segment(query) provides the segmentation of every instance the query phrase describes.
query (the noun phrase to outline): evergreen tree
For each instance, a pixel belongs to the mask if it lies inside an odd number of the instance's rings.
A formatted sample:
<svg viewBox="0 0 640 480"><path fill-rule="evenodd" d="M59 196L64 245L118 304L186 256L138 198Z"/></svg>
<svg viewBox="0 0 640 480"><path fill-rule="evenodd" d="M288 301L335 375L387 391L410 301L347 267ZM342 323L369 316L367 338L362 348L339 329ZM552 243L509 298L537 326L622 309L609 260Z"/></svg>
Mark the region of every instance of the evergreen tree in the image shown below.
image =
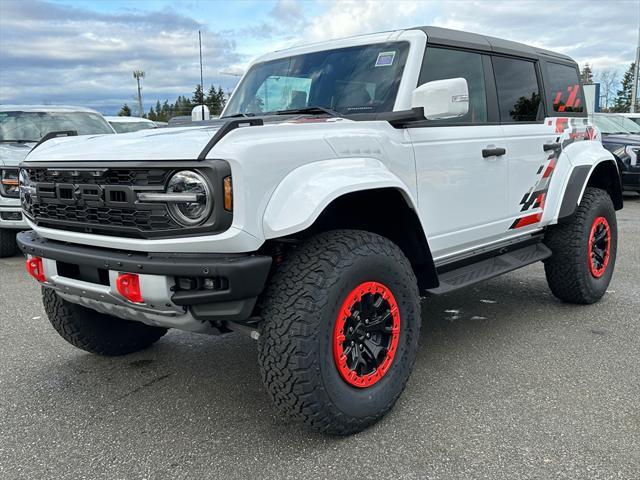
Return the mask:
<svg viewBox="0 0 640 480"><path fill-rule="evenodd" d="M192 97L179 95L174 103L170 103L165 99L162 103L157 99L155 106L151 107L146 117L154 121L161 121L166 122L174 116L190 116L193 108L197 105L205 104L209 109L211 115L220 115L226 103L227 97L221 86L216 87L213 85L209 86L206 97L198 84L195 89ZM125 104L118 115L131 116L131 110L129 106ZM260 105L262 100L257 100Z"/></svg>
<svg viewBox="0 0 640 480"><path fill-rule="evenodd" d="M196 105L200 105L204 104L204 95L202 87L199 85L197 85L194 92L191 102L192 102L194 106Z"/></svg>
<svg viewBox="0 0 640 480"><path fill-rule="evenodd" d="M205 103L210 110L210 115L220 115L225 105L225 96L223 91L221 87L215 88L212 84L208 91L206 98Z"/></svg>
<svg viewBox="0 0 640 480"><path fill-rule="evenodd" d="M118 111L118 116L127 116L127 117L131 116L131 112L132 114L130 107L125 103L121 108L119 112Z"/></svg>
<svg viewBox="0 0 640 480"><path fill-rule="evenodd" d="M590 63L585 63L585 64L580 73L580 80L583 85L593 84L593 76L592 67L588 64Z"/></svg>
<svg viewBox="0 0 640 480"><path fill-rule="evenodd" d="M226 104L226 96L221 86L219 86L218 89L217 95L221 106L220 113L225 106Z"/></svg>
<svg viewBox="0 0 640 480"><path fill-rule="evenodd" d="M635 62L633 62L625 73L621 83L621 89L617 91L617 96L614 102L612 109L615 112L629 112L631 103L633 84L635 66Z"/></svg>

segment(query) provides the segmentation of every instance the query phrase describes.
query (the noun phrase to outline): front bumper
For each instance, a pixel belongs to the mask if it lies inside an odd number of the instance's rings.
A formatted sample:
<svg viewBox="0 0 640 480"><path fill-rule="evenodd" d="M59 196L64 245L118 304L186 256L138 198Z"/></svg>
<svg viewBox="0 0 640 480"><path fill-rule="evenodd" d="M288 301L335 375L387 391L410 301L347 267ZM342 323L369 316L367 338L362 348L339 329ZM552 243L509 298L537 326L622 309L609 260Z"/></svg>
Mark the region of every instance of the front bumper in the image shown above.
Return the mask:
<svg viewBox="0 0 640 480"><path fill-rule="evenodd" d="M22 214L21 207L19 199L10 198L0 195L0 228L23 229L27 229L29 228Z"/></svg>
<svg viewBox="0 0 640 480"><path fill-rule="evenodd" d="M101 312L158 326L203 332L207 331L213 322L235 321L242 322L250 317L258 296L262 292L272 264L272 257L249 254L185 254L132 252L65 243L42 238L34 231L19 233L17 237L18 246L28 256L42 258L45 277L44 285L57 291L63 298ZM116 279L120 273L133 273L139 275L141 292L145 303L133 303L118 293ZM210 289L202 288L202 279L210 279L216 288Z"/></svg>

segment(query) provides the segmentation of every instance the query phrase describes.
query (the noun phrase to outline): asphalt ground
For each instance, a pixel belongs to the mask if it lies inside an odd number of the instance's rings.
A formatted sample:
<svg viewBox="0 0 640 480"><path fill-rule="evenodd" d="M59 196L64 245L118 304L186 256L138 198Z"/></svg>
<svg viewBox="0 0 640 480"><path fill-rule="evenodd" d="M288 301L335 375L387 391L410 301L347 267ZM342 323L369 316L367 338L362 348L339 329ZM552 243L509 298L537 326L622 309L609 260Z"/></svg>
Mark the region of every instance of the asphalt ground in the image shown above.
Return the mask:
<svg viewBox="0 0 640 480"><path fill-rule="evenodd" d="M424 324L416 366L405 393L389 416L366 432L347 438L334 438L312 433L282 419L271 405L259 377L255 342L240 332L216 338L172 331L150 350L119 358L99 358L73 348L55 334L42 309L38 286L24 273L22 257L0 260L0 479L165 479L244 478L547 479L640 479L640 197L629 197L618 218L620 231L619 255L613 282L603 301L590 307L562 304L549 293L541 263L459 292L423 302Z"/></svg>

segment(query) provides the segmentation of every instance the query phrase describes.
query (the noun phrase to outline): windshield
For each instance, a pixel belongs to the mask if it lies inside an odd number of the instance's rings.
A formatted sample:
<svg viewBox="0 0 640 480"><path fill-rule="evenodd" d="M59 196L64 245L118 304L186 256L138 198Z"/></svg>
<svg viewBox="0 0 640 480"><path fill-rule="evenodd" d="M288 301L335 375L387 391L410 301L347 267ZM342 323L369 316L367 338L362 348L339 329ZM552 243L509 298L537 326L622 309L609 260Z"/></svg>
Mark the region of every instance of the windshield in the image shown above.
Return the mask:
<svg viewBox="0 0 640 480"><path fill-rule="evenodd" d="M630 133L640 133L640 126L631 120L625 117L621 116L611 116L606 118L610 119L614 123L620 126L624 130Z"/></svg>
<svg viewBox="0 0 640 480"><path fill-rule="evenodd" d="M98 114L86 112L33 112L9 111L0 113L0 141L4 142L21 141L36 142L49 132L74 130L78 135L101 134L112 134L113 132L106 120Z"/></svg>
<svg viewBox="0 0 640 480"><path fill-rule="evenodd" d="M254 65L245 76L232 97L224 116L239 115L256 115L309 107L322 107L343 114L372 113L392 111L409 49L407 41L344 48L311 53L274 60Z"/></svg>
<svg viewBox="0 0 640 480"><path fill-rule="evenodd" d="M593 115L593 121L596 127L604 134L626 134L631 132L622 127L622 126L619 122L615 122L611 116L597 115Z"/></svg>
<svg viewBox="0 0 640 480"><path fill-rule="evenodd" d="M148 122L124 122L110 121L111 126L114 128L117 133L128 133L146 129L151 129L156 128L154 125Z"/></svg>

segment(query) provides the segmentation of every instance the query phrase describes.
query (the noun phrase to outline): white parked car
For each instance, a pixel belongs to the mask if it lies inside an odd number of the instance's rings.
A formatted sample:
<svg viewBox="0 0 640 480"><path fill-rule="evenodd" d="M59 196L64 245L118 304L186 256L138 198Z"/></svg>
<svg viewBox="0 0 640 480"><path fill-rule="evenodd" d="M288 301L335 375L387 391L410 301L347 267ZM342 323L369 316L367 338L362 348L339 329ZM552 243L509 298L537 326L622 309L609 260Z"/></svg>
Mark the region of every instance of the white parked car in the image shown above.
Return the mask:
<svg viewBox="0 0 640 480"><path fill-rule="evenodd" d="M621 115L631 120L637 124L640 125L640 113L621 113L617 115Z"/></svg>
<svg viewBox="0 0 640 480"><path fill-rule="evenodd" d="M158 128L158 125L154 122L145 118L122 116L107 116L105 117L117 133L129 133L141 130L153 129Z"/></svg>
<svg viewBox="0 0 640 480"><path fill-rule="evenodd" d="M255 61L241 80L219 120L196 126L133 133L119 138L72 138L51 140L30 154L20 171L23 210L34 232L18 234L19 244L28 257L27 270L43 285L45 310L58 333L74 346L100 355L120 355L146 348L161 338L169 327L209 334L248 329L258 341L259 363L266 390L283 413L325 433L350 434L372 425L390 410L405 387L417 354L421 322L420 297L447 293L542 260L551 291L563 301L587 305L601 299L613 275L617 244L616 210L622 208L620 178L614 159L587 118L576 62L565 55L490 37L432 27L426 27L337 40L268 54Z"/></svg>
<svg viewBox="0 0 640 480"><path fill-rule="evenodd" d="M38 142L48 135L59 132L55 135L87 135L108 134L115 133L101 114L91 109L70 106L0 105L0 258L12 255L16 252L15 237L17 230L29 228L22 217L19 200L18 179L18 165Z"/></svg>

